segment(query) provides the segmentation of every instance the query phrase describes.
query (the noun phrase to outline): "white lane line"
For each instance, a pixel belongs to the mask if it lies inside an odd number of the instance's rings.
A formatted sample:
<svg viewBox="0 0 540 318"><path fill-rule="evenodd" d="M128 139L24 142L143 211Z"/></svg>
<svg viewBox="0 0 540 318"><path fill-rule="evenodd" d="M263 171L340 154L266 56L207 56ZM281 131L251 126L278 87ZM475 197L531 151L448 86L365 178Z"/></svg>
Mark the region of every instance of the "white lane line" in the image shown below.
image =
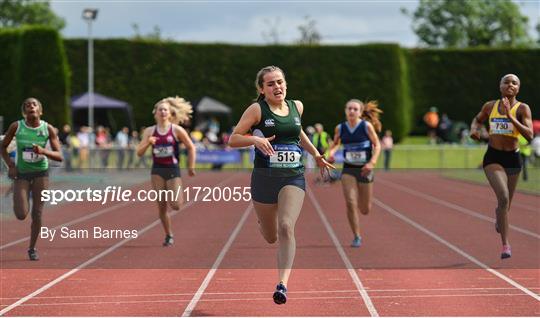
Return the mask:
<svg viewBox="0 0 540 318"><path fill-rule="evenodd" d="M512 287L473 287L469 288L466 287L462 288L422 288L400 289L373 289L365 288L371 293L391 293L398 292L411 293L415 294L419 292L470 292L481 292L513 290L515 289ZM65 296L37 296L33 298L34 300L63 299L74 299L97 298L106 298L110 299L115 298L136 298L140 297L144 298L161 297L194 296L194 293L161 293L159 294L130 294L126 295L122 294L79 295ZM287 292L290 294L310 294L314 293L319 294L330 294L334 293L338 294L349 293L358 293L358 289L351 289L349 290L304 290ZM205 292L205 296L230 295L238 295L237 291L231 292ZM268 294L268 290L263 291L242 291L242 294ZM17 297L2 297L1 300L20 299ZM540 291L540 287L527 287L528 289ZM374 298L378 296L370 296ZM9 305L1 305L5 307ZM523 295L521 292L519 295Z"/></svg>
<svg viewBox="0 0 540 318"><path fill-rule="evenodd" d="M220 265L223 259L230 248L233 242L236 238L247 218L253 207L251 203L250 203L244 212L240 220L231 234L228 240L222 249L208 273L195 294L187 306L182 315L184 317L190 316L195 308L216 272Z"/></svg>
<svg viewBox="0 0 540 318"><path fill-rule="evenodd" d="M492 196L484 195L479 196L476 192L472 191L468 191L458 187L460 183L464 183L482 188L490 188L487 184L474 183L464 180L454 179L442 176L443 179L451 181L456 183L456 187L445 183L442 187L446 190L449 191L479 198L483 200L492 202L496 203L497 201ZM515 199L512 203L512 207L517 207L534 212L540 213L540 197L537 195L536 200L538 201L536 206L533 206L519 202ZM418 178L406 176L406 180L415 180ZM429 179L424 181L429 184ZM525 195L536 196L533 194L527 194ZM438 187L441 188L441 184L437 184ZM431 186L435 182L437 181L432 181ZM394 180L393 182L397 184Z"/></svg>
<svg viewBox="0 0 540 318"><path fill-rule="evenodd" d="M360 279L356 271L343 249L333 229L327 219L321 207L315 197L311 190L306 187L306 191L312 202L328 233L332 240L334 244L354 283L369 312L372 317L378 317L379 315L369 296Z"/></svg>
<svg viewBox="0 0 540 318"><path fill-rule="evenodd" d="M45 291L69 277L78 272L79 270L84 268L112 252L119 247L132 240L132 238L126 238L110 247L97 255L60 276L43 286L12 304L8 306L0 311L0 316L10 311ZM155 226L162 222L158 219L142 229L138 231L138 237ZM189 201L178 210L170 213L170 217L172 217L199 201ZM217 186L224 184L234 177L234 175L217 184Z"/></svg>
<svg viewBox="0 0 540 318"><path fill-rule="evenodd" d="M441 199L403 186L389 181L382 180L378 180L378 184L379 183L399 190L422 198L428 201L447 207L473 217L495 224L495 219L491 217L486 216L476 211L471 210L467 208L454 204ZM540 240L540 235L536 233L530 231L513 225L509 225L511 229L521 233L535 238Z"/></svg>
<svg viewBox="0 0 540 318"><path fill-rule="evenodd" d="M489 267L474 257L468 254L464 251L444 239L438 235L412 220L396 210L385 204L378 199L374 199L375 204L382 208L391 214L395 216L436 240L455 252L492 274L503 280L509 284L520 290L524 293L532 297L538 301L540 301L540 296L501 273Z"/></svg>
<svg viewBox="0 0 540 318"><path fill-rule="evenodd" d="M87 302L73 302L51 303L40 303L24 304L20 307L51 306L67 306L102 305L113 304L117 305L126 304L133 304L131 305L154 303L170 303L187 302L187 300L169 299L171 300L144 300L122 301L109 301ZM372 296L372 298L384 299L407 298L437 298L460 297L494 297L492 296L507 297L511 296L524 297L528 296L521 293L517 294L513 293L492 293L490 294L444 294L422 295L388 295ZM255 298L224 298L210 299L208 298L200 300L200 302L229 302L236 301L240 302L261 301L267 302L269 297L257 297ZM340 299L362 299L358 294L353 296L347 296L299 297L294 297L295 301L299 300L316 301L320 304L319 300Z"/></svg>

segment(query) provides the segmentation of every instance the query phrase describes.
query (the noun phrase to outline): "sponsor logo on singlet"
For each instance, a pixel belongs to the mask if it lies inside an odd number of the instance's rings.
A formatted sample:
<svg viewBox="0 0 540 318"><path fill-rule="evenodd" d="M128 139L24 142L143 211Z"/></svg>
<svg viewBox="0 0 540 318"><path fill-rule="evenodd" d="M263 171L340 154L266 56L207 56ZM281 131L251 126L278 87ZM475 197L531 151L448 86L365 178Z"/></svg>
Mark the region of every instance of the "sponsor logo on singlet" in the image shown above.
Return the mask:
<svg viewBox="0 0 540 318"><path fill-rule="evenodd" d="M266 119L265 122L265 127L271 127L275 126L274 119Z"/></svg>

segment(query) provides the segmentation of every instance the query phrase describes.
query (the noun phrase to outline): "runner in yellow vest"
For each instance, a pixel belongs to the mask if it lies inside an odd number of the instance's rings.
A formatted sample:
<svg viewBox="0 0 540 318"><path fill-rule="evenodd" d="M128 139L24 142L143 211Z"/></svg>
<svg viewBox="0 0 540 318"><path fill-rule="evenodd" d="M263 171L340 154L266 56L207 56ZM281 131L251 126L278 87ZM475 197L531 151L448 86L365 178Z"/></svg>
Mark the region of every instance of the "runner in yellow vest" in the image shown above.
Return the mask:
<svg viewBox="0 0 540 318"><path fill-rule="evenodd" d="M533 137L531 111L528 105L520 102L516 99L520 86L520 79L515 74L507 74L501 78L500 85L501 99L486 102L479 113L474 118L471 125L471 139L480 140L480 130L484 121L489 120L489 137L488 148L483 160L483 167L487 178L496 195L498 203L496 210L496 231L500 233L503 247L501 255L502 259L511 257L511 250L508 238L508 213L519 177L522 166L519 154L518 135L523 135L529 142Z"/></svg>

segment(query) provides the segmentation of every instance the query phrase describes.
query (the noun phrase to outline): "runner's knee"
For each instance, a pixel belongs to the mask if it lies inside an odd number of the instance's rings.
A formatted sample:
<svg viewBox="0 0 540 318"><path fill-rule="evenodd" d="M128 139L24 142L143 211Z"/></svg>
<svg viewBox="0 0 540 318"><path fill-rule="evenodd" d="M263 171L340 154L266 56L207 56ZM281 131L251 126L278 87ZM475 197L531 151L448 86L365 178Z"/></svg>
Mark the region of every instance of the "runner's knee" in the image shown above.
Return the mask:
<svg viewBox="0 0 540 318"><path fill-rule="evenodd" d="M360 210L360 212L364 215L368 215L371 211L371 206L372 208L371 204L367 204L369 205L363 206Z"/></svg>
<svg viewBox="0 0 540 318"><path fill-rule="evenodd" d="M276 243L278 238L277 235L278 234L263 234L264 239L268 242L266 243L272 244Z"/></svg>
<svg viewBox="0 0 540 318"><path fill-rule="evenodd" d="M22 220L26 219L27 215L28 215L28 211L27 207L23 204L18 203L20 204L15 203L14 206L14 213L18 220Z"/></svg>
<svg viewBox="0 0 540 318"><path fill-rule="evenodd" d="M497 197L498 205L498 209L501 210L507 210L509 207L509 202L510 202L508 194L506 194Z"/></svg>
<svg viewBox="0 0 540 318"><path fill-rule="evenodd" d="M25 220L27 214L22 211L16 212L18 211L15 211L15 215L18 220Z"/></svg>
<svg viewBox="0 0 540 318"><path fill-rule="evenodd" d="M42 210L40 209L33 209L32 212L31 217L32 215L32 220L41 220L42 212Z"/></svg>
<svg viewBox="0 0 540 318"><path fill-rule="evenodd" d="M170 205L173 210L179 210L180 208L180 203L175 201L176 202L171 202Z"/></svg>
<svg viewBox="0 0 540 318"><path fill-rule="evenodd" d="M285 239L289 239L294 237L294 227L288 222L280 222L280 223L278 226L278 233L280 238Z"/></svg>

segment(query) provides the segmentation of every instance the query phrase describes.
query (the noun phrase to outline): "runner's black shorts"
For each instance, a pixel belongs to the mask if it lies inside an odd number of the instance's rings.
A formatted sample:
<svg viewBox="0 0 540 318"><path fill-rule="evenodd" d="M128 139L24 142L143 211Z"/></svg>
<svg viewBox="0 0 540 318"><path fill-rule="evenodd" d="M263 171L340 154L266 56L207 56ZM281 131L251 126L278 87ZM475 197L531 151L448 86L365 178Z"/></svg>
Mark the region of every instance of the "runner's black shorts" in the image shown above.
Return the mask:
<svg viewBox="0 0 540 318"><path fill-rule="evenodd" d="M483 161L483 168L490 164L498 164L502 166L505 170L508 175L512 175L519 174L522 168L522 163L521 158L519 153L519 149L508 151L498 150L489 146L484 156Z"/></svg>
<svg viewBox="0 0 540 318"><path fill-rule="evenodd" d="M293 176L268 176L254 172L251 174L251 195L254 202L269 204L274 204L278 202L278 196L281 189L286 186L289 185L295 186L305 191L305 180L304 173Z"/></svg>
<svg viewBox="0 0 540 318"><path fill-rule="evenodd" d="M172 179L181 177L180 169L178 165L165 165L153 164L152 167L151 171L151 175L157 175L161 177L166 181Z"/></svg>
<svg viewBox="0 0 540 318"><path fill-rule="evenodd" d="M42 170L44 171L27 172L23 173L19 172L17 174L16 179L29 181L29 182L33 181L33 179L41 177L48 177L49 175L48 170Z"/></svg>
<svg viewBox="0 0 540 318"><path fill-rule="evenodd" d="M368 175L364 176L361 174L361 170L364 166L357 166L346 163L344 163L343 166L342 171L342 175L345 174L351 175L355 177L358 183L372 183L374 180L374 174L373 169Z"/></svg>

